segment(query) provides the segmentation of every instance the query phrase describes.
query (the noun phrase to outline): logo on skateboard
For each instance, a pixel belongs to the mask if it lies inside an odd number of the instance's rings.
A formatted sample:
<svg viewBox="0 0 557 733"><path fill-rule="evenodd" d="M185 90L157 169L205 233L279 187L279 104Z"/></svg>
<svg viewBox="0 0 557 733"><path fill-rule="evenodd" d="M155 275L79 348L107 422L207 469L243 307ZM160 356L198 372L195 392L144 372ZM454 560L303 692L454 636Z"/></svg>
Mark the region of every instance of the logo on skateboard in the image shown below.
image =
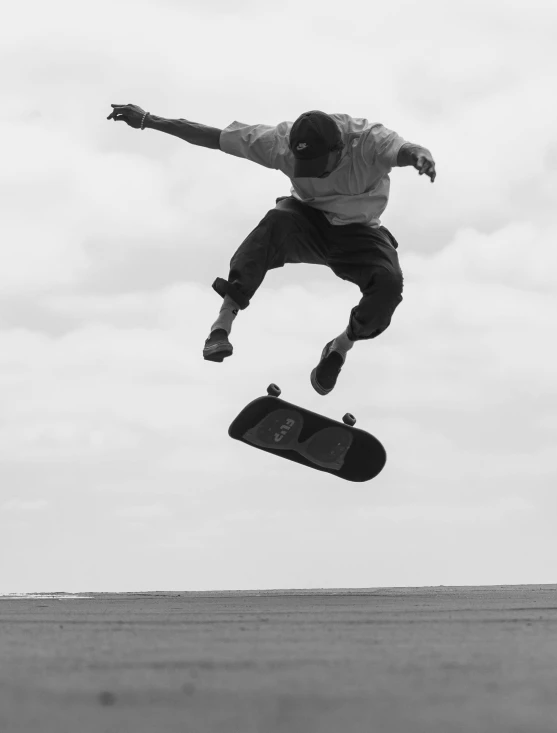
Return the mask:
<svg viewBox="0 0 557 733"><path fill-rule="evenodd" d="M274 442L280 442L284 437L295 423L295 420L291 419L292 418L287 418L285 422L286 424L280 426L280 433L274 433Z"/></svg>
<svg viewBox="0 0 557 733"><path fill-rule="evenodd" d="M304 418L296 410L288 409L275 409L243 434L243 438L253 444L261 447L279 450L293 450L308 459L313 464L335 470L340 470L344 464L345 457L353 441L353 435L345 427L328 427L320 429L303 442L298 442L304 423Z"/></svg>

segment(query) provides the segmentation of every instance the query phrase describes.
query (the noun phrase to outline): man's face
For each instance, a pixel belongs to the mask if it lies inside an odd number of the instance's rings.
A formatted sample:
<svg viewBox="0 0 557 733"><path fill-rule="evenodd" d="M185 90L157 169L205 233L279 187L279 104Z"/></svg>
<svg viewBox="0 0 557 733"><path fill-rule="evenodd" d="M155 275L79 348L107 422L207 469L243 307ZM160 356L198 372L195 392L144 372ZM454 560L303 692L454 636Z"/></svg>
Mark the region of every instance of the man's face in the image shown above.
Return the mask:
<svg viewBox="0 0 557 733"><path fill-rule="evenodd" d="M318 178L322 179L328 177L333 171L337 166L340 161L342 154L342 149L340 150L335 150L330 152L328 157L326 169Z"/></svg>

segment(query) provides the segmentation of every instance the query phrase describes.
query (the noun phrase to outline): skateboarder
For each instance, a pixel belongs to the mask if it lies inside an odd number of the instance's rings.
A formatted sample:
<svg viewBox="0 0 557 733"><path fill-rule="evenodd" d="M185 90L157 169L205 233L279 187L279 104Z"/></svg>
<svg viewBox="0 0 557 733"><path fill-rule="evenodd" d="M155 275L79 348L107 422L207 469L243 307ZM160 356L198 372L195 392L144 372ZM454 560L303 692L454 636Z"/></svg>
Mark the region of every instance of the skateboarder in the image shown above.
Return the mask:
<svg viewBox="0 0 557 733"><path fill-rule="evenodd" d="M320 395L327 395L334 387L348 352L356 341L375 338L389 326L393 312L402 300L403 278L398 259L396 239L379 221L388 203L391 168L411 165L434 181L436 176L435 163L428 149L408 142L381 124L343 114L328 114L315 110L304 113L293 122L282 122L275 126L234 122L223 130L184 120L158 117L132 104L114 105L108 119L125 122L135 129L153 129L171 134L193 144L222 151L282 172L292 181L290 196L282 196L246 238L232 257L228 279L216 278L212 288L223 298L222 307L205 343L203 355L206 360L221 362L234 351L229 339L233 321L239 311L246 309L268 270L290 263L326 264L337 276L358 285L362 295L360 301L351 311L347 329L325 345L318 364L311 373L311 384Z"/></svg>

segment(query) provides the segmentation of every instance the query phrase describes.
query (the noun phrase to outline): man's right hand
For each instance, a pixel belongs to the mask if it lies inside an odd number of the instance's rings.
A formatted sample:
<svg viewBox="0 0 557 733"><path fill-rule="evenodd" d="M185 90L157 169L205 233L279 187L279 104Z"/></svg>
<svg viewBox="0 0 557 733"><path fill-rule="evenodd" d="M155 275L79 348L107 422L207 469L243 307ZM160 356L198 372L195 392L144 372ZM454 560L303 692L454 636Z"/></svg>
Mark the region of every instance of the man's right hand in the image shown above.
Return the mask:
<svg viewBox="0 0 557 733"><path fill-rule="evenodd" d="M436 176L435 163L431 154L429 151L424 149L419 152L414 163L414 167L418 170L420 175L425 174L434 182Z"/></svg>
<svg viewBox="0 0 557 733"><path fill-rule="evenodd" d="M139 106L132 104L121 105L111 104L113 111L107 118L108 120L112 119L115 121L124 121L131 127L137 129L141 128L141 122L145 113L145 111Z"/></svg>

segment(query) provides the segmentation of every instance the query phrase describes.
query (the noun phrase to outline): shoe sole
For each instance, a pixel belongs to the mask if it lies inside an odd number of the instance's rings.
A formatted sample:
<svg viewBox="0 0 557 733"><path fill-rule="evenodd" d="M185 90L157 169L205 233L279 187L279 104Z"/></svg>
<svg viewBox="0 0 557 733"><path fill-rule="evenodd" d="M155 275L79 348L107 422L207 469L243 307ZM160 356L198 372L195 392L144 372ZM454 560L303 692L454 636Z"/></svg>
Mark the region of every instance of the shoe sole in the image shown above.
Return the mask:
<svg viewBox="0 0 557 733"><path fill-rule="evenodd" d="M311 384L315 391L320 395L324 396L330 393L334 387L327 389L323 388L319 383L316 376L317 366L312 370L310 378Z"/></svg>
<svg viewBox="0 0 557 733"><path fill-rule="evenodd" d="M232 345L226 346L222 344L214 344L214 345L207 347L203 349L203 358L206 360L216 362L221 362L227 357L231 356L233 352L233 348Z"/></svg>

